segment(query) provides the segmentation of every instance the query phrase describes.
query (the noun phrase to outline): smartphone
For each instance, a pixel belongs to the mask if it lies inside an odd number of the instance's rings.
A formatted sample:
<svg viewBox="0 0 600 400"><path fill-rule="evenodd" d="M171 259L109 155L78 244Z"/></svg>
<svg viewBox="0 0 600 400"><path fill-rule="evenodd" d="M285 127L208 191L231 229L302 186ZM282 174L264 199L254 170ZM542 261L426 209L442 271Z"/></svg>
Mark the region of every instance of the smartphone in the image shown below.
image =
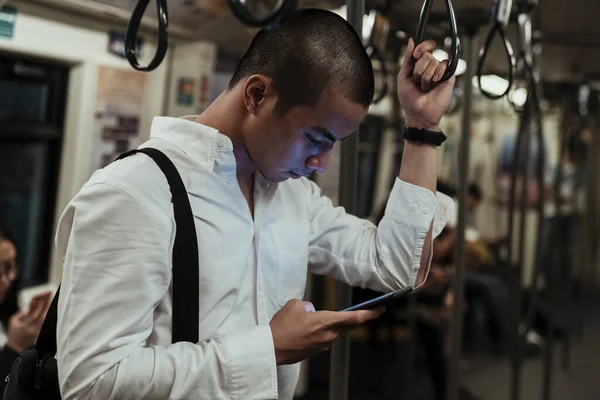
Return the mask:
<svg viewBox="0 0 600 400"><path fill-rule="evenodd" d="M20 309L24 312L28 312L31 306L42 308L44 303L50 303L55 292L56 292L57 286L52 284L45 284L24 289L19 292L18 300ZM48 297L48 292L51 294Z"/></svg>
<svg viewBox="0 0 600 400"><path fill-rule="evenodd" d="M411 287L407 287L383 295L359 304L350 307L340 311L346 311L365 310L374 309L383 306L396 299L409 295L413 290Z"/></svg>
<svg viewBox="0 0 600 400"><path fill-rule="evenodd" d="M52 299L52 294L51 290L46 292L42 293L33 296L29 304L28 312L31 312L39 310L46 310L49 306Z"/></svg>

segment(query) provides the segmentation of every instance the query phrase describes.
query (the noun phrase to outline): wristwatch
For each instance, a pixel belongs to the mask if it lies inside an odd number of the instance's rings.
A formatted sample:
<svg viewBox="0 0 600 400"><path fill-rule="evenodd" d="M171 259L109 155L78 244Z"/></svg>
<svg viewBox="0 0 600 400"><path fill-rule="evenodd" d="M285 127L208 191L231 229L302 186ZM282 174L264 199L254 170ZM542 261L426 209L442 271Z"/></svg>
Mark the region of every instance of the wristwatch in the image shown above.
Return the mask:
<svg viewBox="0 0 600 400"><path fill-rule="evenodd" d="M432 131L428 130L409 127L404 127L403 136L404 139L411 142L436 146L440 146L447 138L445 134L441 131Z"/></svg>

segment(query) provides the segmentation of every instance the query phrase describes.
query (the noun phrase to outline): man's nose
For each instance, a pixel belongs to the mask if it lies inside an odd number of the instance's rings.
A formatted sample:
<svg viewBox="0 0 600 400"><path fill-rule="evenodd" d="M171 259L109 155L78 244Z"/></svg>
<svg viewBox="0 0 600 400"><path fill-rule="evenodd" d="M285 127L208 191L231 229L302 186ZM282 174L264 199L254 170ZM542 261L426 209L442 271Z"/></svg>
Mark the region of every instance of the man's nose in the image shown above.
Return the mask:
<svg viewBox="0 0 600 400"><path fill-rule="evenodd" d="M314 170L318 173L322 173L326 170L328 166L331 153L331 148L314 156L310 156L307 160L306 165L310 168Z"/></svg>

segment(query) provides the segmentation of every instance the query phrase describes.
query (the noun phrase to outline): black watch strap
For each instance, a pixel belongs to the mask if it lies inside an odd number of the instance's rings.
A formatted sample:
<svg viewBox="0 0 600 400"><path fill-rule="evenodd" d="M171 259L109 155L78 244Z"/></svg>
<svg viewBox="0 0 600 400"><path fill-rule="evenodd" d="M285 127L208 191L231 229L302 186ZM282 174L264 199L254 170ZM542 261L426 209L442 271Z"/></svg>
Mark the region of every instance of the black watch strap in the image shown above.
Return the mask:
<svg viewBox="0 0 600 400"><path fill-rule="evenodd" d="M404 139L413 142L431 145L436 146L440 146L447 138L445 134L441 131L430 131L428 130L409 127L404 127L403 137Z"/></svg>

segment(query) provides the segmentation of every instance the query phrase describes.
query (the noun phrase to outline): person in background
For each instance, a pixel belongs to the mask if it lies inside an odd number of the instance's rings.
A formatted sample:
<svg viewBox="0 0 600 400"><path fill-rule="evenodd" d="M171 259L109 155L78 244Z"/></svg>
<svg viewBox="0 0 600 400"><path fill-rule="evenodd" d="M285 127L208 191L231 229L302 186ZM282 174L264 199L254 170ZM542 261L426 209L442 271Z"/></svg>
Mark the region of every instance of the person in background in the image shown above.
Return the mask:
<svg viewBox="0 0 600 400"><path fill-rule="evenodd" d="M451 322L454 297L451 289L452 271L444 266L432 262L429 274L426 281L420 290L413 294L416 298L416 312L415 331L416 337L423 350L425 366L430 379L432 400L445 400L447 396L448 364L448 352L446 347L448 327ZM368 326L370 333L372 351L381 353L380 343L377 337L378 330L382 328L391 331L397 322L397 311L406 311L408 307L408 297L403 297L386 306L388 311L383 317L376 321L371 322ZM380 296L381 292L365 289L355 289L353 298L355 303L359 303ZM462 384L459 388L459 400L481 400ZM454 188L438 180L437 191L452 197L455 193ZM378 225L384 217L386 206L380 209L373 222ZM434 251L432 255L436 256L437 239L433 241ZM453 218L449 218L451 223Z"/></svg>
<svg viewBox="0 0 600 400"><path fill-rule="evenodd" d="M11 232L5 227L0 224L0 347L0 393L4 392L5 379L8 374L13 363L18 354L34 345L45 317L49 301L36 301L32 303L27 312L20 310L18 302L18 292L19 288L17 278L18 274L17 263L17 244ZM46 294L47 300L50 295Z"/></svg>
<svg viewBox="0 0 600 400"><path fill-rule="evenodd" d="M564 289L564 285L567 280L567 273L572 257L571 251L572 245L572 239L576 237L575 225L577 212L581 209L581 191L579 190L578 173L573 154L575 140L571 140L564 150L559 164L553 166L546 174L544 216L545 222L544 237L543 241L545 250L543 254L544 259L543 264L546 283L554 288ZM560 187L556 190L555 184L557 172L560 172ZM554 247L558 252L551 251ZM557 210L557 200L560 208Z"/></svg>
<svg viewBox="0 0 600 400"><path fill-rule="evenodd" d="M466 223L467 227L471 228L475 228L476 212L477 208L481 202L482 198L482 194L481 190L477 184L473 183L468 185L466 201L467 212Z"/></svg>
<svg viewBox="0 0 600 400"><path fill-rule="evenodd" d="M492 261L491 253L486 242L482 238L474 226L467 223L465 231L465 265L466 269L465 282L465 296L467 304L465 316L465 346L471 344L475 327L475 323L473 309L480 306L485 310L487 330L495 348L502 349L508 337L507 325L508 321L508 306L509 292L507 284L488 270ZM446 226L434 243L433 263L454 269L454 252L457 230L457 214L450 217ZM476 209L483 196L476 184L470 184L466 203L468 213L474 215ZM438 181L438 191L456 199L456 191L451 185ZM455 209L458 214L458 204Z"/></svg>
<svg viewBox="0 0 600 400"><path fill-rule="evenodd" d="M578 224L578 217L583 209L583 196L582 179L577 163L577 155L581 155L583 143L579 137L571 137L566 145L559 162L551 167L545 176L545 184L544 225L542 241L543 248L541 265L545 284L545 293L547 297L552 293L569 293L569 273L572 263ZM548 319L553 318L555 334L561 335L568 327L568 309L553 303L542 306L541 314L537 318L536 323L542 333L546 334ZM558 172L560 185L556 187Z"/></svg>
<svg viewBox="0 0 600 400"><path fill-rule="evenodd" d="M509 343L509 307L510 289L504 275L499 272L490 248L506 240L503 236L498 239L483 239L475 227L467 225L465 231L465 298L467 304L464 325L465 338L464 342L466 350L474 342L477 322L474 311L476 307L481 307L485 316L485 323L493 351L504 353ZM432 260L432 272L434 269L433 265L442 265L452 270L456 235L457 215L450 217L445 227L434 243L434 248ZM539 328L535 327L526 333L526 351L528 355L538 355L544 340L538 332ZM473 183L468 190L471 201L467 200L467 207L469 212L475 212L484 194ZM456 189L445 182L437 181L437 191L443 193L456 200ZM458 214L458 205L454 208Z"/></svg>

